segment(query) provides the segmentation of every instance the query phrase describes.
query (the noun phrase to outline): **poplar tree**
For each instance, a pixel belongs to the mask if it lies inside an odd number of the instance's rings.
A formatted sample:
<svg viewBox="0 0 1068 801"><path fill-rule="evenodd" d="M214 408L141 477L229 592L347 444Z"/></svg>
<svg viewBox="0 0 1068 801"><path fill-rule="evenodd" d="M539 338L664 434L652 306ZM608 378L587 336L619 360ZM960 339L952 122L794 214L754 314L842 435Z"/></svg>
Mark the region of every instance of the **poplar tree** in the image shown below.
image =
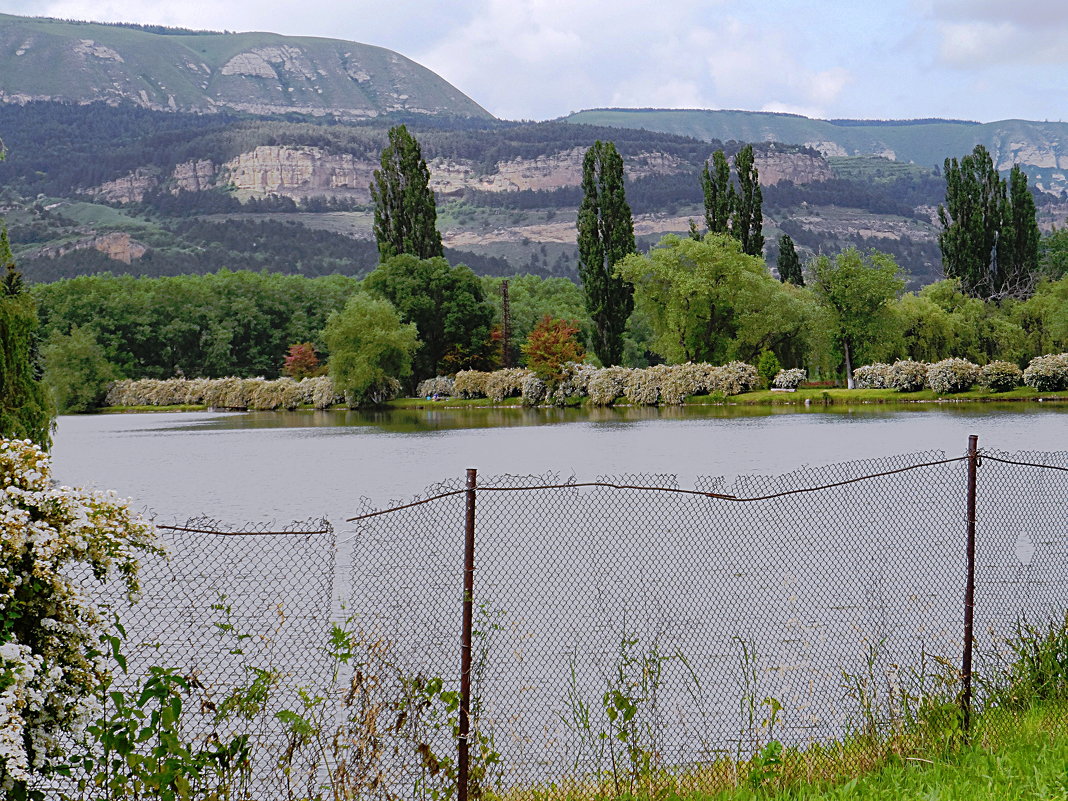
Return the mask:
<svg viewBox="0 0 1068 801"><path fill-rule="evenodd" d="M388 134L389 142L381 154L380 169L375 170L370 188L374 209L373 229L382 263L395 255L410 254L420 259L444 256L441 236L436 227L436 208L434 195L429 186L429 171L417 141L408 131L404 124L390 129Z"/></svg>
<svg viewBox="0 0 1068 801"><path fill-rule="evenodd" d="M625 197L623 162L613 143L597 141L587 151L584 157L582 183L583 196L578 213L579 274L582 282L587 309L594 324L592 348L605 366L618 364L622 358L624 329L633 308L633 286L613 273L616 263L629 254L636 252L631 211Z"/></svg>
<svg viewBox="0 0 1068 801"><path fill-rule="evenodd" d="M946 203L939 206L938 214L942 229L939 240L945 276L960 280L962 291L974 297L989 298L994 294L996 282L994 276L997 243L1002 227L1003 212L1007 202L1004 183L995 169L992 158L984 146L976 145L972 153L961 158L947 158L944 163L946 186Z"/></svg>
<svg viewBox="0 0 1068 801"><path fill-rule="evenodd" d="M745 145L735 157L735 168L738 184L738 190L731 219L731 234L742 243L743 252L749 255L762 256L764 241L762 231L762 193L760 188L758 171L755 165L752 145Z"/></svg>
<svg viewBox="0 0 1068 801"><path fill-rule="evenodd" d="M995 294L1001 296L1029 294L1039 269L1039 248L1040 234L1037 223L1034 197L1028 187L1026 175L1017 164L1013 166L1008 179L1008 195L997 250L997 264Z"/></svg>
<svg viewBox="0 0 1068 801"><path fill-rule="evenodd" d="M783 234L778 241L778 257L777 264L780 280L784 283L788 282L800 287L805 286L804 281L801 262L791 237L787 234Z"/></svg>
<svg viewBox="0 0 1068 801"><path fill-rule="evenodd" d="M54 417L53 408L46 389L36 376L36 334L39 322L33 298L25 291L21 275L16 269L9 243L6 225L0 220L0 270L4 271L0 284L0 436L18 439L30 439L46 448L50 447Z"/></svg>
<svg viewBox="0 0 1068 801"><path fill-rule="evenodd" d="M707 231L711 233L729 233L731 214L736 200L735 191L730 179L730 169L724 151L718 150L713 153L711 171L707 160L701 173L701 183L704 197L705 219Z"/></svg>

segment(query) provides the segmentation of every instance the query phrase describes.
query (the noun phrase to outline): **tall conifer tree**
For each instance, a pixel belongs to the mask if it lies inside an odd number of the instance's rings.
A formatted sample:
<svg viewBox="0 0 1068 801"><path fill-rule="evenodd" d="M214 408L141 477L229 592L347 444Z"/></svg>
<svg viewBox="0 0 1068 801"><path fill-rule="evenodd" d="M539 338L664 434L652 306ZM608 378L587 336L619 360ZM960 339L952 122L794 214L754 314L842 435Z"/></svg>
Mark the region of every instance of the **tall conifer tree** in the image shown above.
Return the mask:
<svg viewBox="0 0 1068 801"><path fill-rule="evenodd" d="M998 242L994 294L1001 297L1010 295L1029 294L1038 271L1040 234L1037 223L1034 197L1028 187L1026 174L1016 164L1009 174L1007 200L1003 215L1001 232Z"/></svg>
<svg viewBox="0 0 1068 801"><path fill-rule="evenodd" d="M959 160L951 158L945 160L946 202L937 212L943 230L938 237L946 277L960 279L962 291L971 296L989 298L994 292L994 275L996 252L1006 200L1005 187L986 148L977 144L972 152Z"/></svg>
<svg viewBox="0 0 1068 801"><path fill-rule="evenodd" d="M370 190L374 206L374 233L382 262L396 255L410 254L420 259L427 259L444 255L441 236L436 227L436 208L434 195L429 186L429 171L418 143L403 124L390 129L388 146L382 151L379 170L375 170Z"/></svg>
<svg viewBox="0 0 1068 801"><path fill-rule="evenodd" d="M711 171L707 160L702 170L701 181L704 199L706 229L711 233L728 233L731 216L736 199L734 187L730 180L730 169L724 151L718 150L713 153Z"/></svg>
<svg viewBox="0 0 1068 801"><path fill-rule="evenodd" d="M735 167L738 183L738 190L731 220L731 234L742 243L743 252L749 255L762 256L764 241L762 231L762 194L759 182L758 170L755 165L752 145L746 144L735 157Z"/></svg>
<svg viewBox="0 0 1068 801"><path fill-rule="evenodd" d="M624 257L636 251L631 211L625 197L623 162L613 143L597 141L584 155L582 183L583 196L578 213L579 272L585 295L586 307L594 323L593 350L605 366L618 364L622 358L624 329L633 308L633 286L614 275L614 265Z"/></svg>
<svg viewBox="0 0 1068 801"><path fill-rule="evenodd" d="M778 241L778 257L777 264L780 280L784 283L788 282L800 287L805 286L802 270L802 266L791 237L787 234L783 234Z"/></svg>

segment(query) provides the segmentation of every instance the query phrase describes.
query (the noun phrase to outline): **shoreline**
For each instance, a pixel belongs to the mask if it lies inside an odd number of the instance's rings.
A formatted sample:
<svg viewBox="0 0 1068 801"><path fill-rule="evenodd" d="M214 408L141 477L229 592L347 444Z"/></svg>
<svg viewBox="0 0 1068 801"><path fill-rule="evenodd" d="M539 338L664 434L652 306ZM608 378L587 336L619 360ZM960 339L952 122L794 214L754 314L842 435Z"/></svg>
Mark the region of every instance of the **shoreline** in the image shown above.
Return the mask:
<svg viewBox="0 0 1068 801"><path fill-rule="evenodd" d="M794 392L759 390L728 397L703 395L691 396L685 403L653 406L618 401L607 408L677 408L719 406L770 407L778 408L796 406L798 411L846 405L861 405L910 406L922 404L936 406L966 403L1068 403L1068 391L1038 392L1028 387L1021 387L1007 392L993 393L976 390L950 395L937 395L930 390L902 393L895 390L827 388L799 389ZM381 405L353 410L341 404L320 410L310 406L300 406L295 409L258 410L243 408L224 408L193 404L162 406L117 406L103 407L87 414L100 414L215 411L220 412L278 411L382 411L413 409L436 410L462 410L483 408L580 409L594 409L581 399L561 406L541 405L524 408L519 398L509 398L497 403L487 398L430 400L423 398L400 398Z"/></svg>

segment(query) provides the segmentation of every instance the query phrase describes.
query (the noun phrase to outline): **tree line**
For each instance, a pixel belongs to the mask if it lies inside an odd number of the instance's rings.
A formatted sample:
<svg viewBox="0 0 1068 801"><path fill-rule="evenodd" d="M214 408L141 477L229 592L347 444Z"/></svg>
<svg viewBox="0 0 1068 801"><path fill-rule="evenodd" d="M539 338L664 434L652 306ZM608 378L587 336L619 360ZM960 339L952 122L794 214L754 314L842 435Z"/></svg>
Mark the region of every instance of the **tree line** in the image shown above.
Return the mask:
<svg viewBox="0 0 1068 801"><path fill-rule="evenodd" d="M223 271L209 275L157 278L99 275L33 286L28 296L40 312L40 331L30 341L59 397L89 406L112 378L278 376L293 345L309 342L328 363L352 403L376 401L432 376L508 365L518 355L591 352L602 365L770 360L821 377L847 377L861 364L898 358L930 362L957 355L982 364L999 358L1022 364L1033 356L1068 347L1068 278L1033 280L1023 292L994 294L989 284L967 283L958 275L914 293L904 293L904 275L891 255L852 248L802 264L788 235L778 241L778 278L764 263L760 187L751 152L742 147L730 163L720 151L707 163L702 187L705 231L692 223L690 237L667 236L647 253L637 253L620 154L611 142L597 142L585 153L577 231L582 285L533 277L479 279L470 268L445 258L425 162L416 139L401 125L392 130L373 180L377 266L363 279ZM994 259L1009 227L1028 215L1014 214L1011 176L998 215L985 220L997 230L988 254ZM1044 250L1047 263L1068 264L1068 233L1056 232ZM1039 242L1012 232L1012 242L1028 244L1027 265L1038 264ZM958 220L947 189L946 230ZM992 241L976 228L969 241ZM81 385L99 388L93 392L74 392Z"/></svg>

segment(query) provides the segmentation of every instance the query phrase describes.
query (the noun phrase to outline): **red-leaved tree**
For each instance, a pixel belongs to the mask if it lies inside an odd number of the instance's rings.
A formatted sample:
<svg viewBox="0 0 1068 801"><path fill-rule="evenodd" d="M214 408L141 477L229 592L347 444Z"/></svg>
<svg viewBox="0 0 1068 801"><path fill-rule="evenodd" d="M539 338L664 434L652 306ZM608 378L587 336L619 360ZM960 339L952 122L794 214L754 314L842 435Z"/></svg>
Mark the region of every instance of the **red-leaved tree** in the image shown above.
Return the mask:
<svg viewBox="0 0 1068 801"><path fill-rule="evenodd" d="M322 374L322 369L313 344L309 342L293 344L289 346L282 370L283 373L297 380Z"/></svg>
<svg viewBox="0 0 1068 801"><path fill-rule="evenodd" d="M540 379L553 386L563 378L563 367L567 362L582 362L585 356L584 347L576 336L580 331L576 322L553 318L547 315L533 328L521 349L527 359L528 366Z"/></svg>

